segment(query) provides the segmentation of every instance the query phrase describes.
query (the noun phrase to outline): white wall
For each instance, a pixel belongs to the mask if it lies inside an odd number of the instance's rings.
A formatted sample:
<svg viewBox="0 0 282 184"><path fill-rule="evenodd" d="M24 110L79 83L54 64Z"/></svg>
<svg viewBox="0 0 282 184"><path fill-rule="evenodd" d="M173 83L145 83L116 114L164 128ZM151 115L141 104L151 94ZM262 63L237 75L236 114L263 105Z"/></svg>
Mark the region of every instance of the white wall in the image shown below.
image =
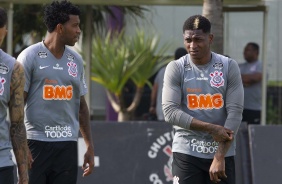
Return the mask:
<svg viewBox="0 0 282 184"><path fill-rule="evenodd" d="M237 13L225 13L225 17L224 22L225 20L224 33L224 53L228 55L232 58L236 59L237 62L240 63L244 62L243 54L243 50L245 46L248 42L254 42L258 43L260 47L260 52L262 48L263 34L263 13L261 12L257 12L245 13L239 12ZM261 55L260 53L260 57L261 59Z"/></svg>
<svg viewBox="0 0 282 184"><path fill-rule="evenodd" d="M174 52L177 47L183 47L183 43L182 28L184 21L190 16L196 14L202 14L202 6L146 6L145 8L149 9L149 12L146 12L147 21L139 21L138 23L141 29L145 29L148 34L157 34L160 38L160 44L164 44L168 42L172 44L167 54L168 55L174 55ZM128 34L130 34L135 31L136 27L135 21L127 17L126 20L126 27Z"/></svg>

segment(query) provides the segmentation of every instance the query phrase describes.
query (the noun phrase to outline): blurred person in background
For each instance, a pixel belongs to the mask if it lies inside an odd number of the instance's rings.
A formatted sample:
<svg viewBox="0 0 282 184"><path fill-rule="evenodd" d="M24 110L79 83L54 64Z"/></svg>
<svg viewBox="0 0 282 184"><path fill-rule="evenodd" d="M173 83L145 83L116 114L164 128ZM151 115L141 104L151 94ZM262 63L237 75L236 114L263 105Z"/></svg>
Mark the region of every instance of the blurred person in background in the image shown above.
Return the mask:
<svg viewBox="0 0 282 184"><path fill-rule="evenodd" d="M157 120L160 121L164 121L164 116L162 108L162 96L163 80L166 67L167 66L163 66L158 72L154 80L154 83L153 88L151 94L150 100L150 104L149 113L157 116ZM180 47L176 49L174 55L174 60L177 60L183 56L187 54L186 48Z"/></svg>
<svg viewBox="0 0 282 184"><path fill-rule="evenodd" d="M258 44L253 42L248 42L244 49L244 55L245 63L239 65L241 73L242 80L244 87L244 104L243 117L242 121L247 122L247 124L260 124L261 120L262 95L262 62L258 60L259 54L259 46Z"/></svg>

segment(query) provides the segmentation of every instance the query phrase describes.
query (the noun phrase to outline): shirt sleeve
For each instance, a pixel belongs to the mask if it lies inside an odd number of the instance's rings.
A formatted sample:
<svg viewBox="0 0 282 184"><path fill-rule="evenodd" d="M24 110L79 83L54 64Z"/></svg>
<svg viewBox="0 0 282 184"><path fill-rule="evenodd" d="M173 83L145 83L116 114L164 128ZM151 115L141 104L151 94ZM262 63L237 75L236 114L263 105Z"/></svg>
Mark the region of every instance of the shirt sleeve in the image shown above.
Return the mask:
<svg viewBox="0 0 282 184"><path fill-rule="evenodd" d="M259 62L258 65L257 69L256 67L256 72L261 73L263 72L263 67L262 62Z"/></svg>
<svg viewBox="0 0 282 184"><path fill-rule="evenodd" d="M180 68L182 66L177 64L174 60L167 65L165 72L163 85L162 100L162 107L165 119L165 121L177 126L187 129L189 129L193 117L188 114L181 109L181 100L183 99L182 94L181 82L183 73Z"/></svg>
<svg viewBox="0 0 282 184"><path fill-rule="evenodd" d="M80 96L83 96L87 94L88 90L85 77L85 72L83 64L80 66L82 67L82 71L80 77Z"/></svg>
<svg viewBox="0 0 282 184"><path fill-rule="evenodd" d="M225 122L225 127L234 131L235 135L236 134L240 125L242 118L243 107L244 99L244 93L242 81L240 73L239 67L236 61L235 61L231 59L229 60L228 77L227 87L226 98L226 102L227 118Z"/></svg>
<svg viewBox="0 0 282 184"><path fill-rule="evenodd" d="M25 82L24 91L27 92L29 91L30 86L32 79L32 74L34 69L33 62L34 59L32 57L33 54L28 52L28 50L26 49L22 51L17 58L17 61L21 63L22 64L24 68L25 78ZM26 54L29 53L30 55Z"/></svg>

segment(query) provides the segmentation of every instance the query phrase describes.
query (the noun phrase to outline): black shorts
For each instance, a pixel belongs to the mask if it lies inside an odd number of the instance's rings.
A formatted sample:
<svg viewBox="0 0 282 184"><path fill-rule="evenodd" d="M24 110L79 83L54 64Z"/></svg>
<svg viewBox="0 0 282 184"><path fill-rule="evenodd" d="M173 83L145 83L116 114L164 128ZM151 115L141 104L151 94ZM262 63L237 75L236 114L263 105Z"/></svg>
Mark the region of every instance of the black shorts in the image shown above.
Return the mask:
<svg viewBox="0 0 282 184"><path fill-rule="evenodd" d="M73 141L51 142L47 142L31 140L28 140L28 145L30 149L34 161L32 167L29 171L29 184L76 184L77 178L78 163L77 152L77 142Z"/></svg>
<svg viewBox="0 0 282 184"><path fill-rule="evenodd" d="M173 155L172 169L172 173L175 179L175 183L183 184L213 184L211 180L210 181L209 170L212 163L212 159L205 159L199 158L184 154L174 152ZM220 180L222 181L216 184L235 184L235 163L233 155L232 157L226 157L225 160L225 172L228 178ZM177 182L178 179L178 183Z"/></svg>
<svg viewBox="0 0 282 184"><path fill-rule="evenodd" d="M9 166L5 167L1 167L0 170L0 184L14 184L14 166Z"/></svg>
<svg viewBox="0 0 282 184"><path fill-rule="evenodd" d="M261 111L257 110L253 110L245 109L243 111L242 117L243 116L242 120L244 123L244 121L248 123L246 124L255 124L259 125L261 120Z"/></svg>

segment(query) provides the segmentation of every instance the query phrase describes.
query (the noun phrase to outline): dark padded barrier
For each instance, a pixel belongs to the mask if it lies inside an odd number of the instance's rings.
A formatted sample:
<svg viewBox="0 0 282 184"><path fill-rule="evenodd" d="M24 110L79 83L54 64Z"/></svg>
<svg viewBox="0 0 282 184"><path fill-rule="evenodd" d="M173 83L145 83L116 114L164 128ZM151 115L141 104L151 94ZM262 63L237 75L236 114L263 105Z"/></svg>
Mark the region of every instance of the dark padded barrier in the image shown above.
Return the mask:
<svg viewBox="0 0 282 184"><path fill-rule="evenodd" d="M125 122L121 123L113 122L92 122L92 128L95 150L95 156L99 158L99 166L95 167L95 171L92 175L82 178L82 169L79 169L78 178L78 184L146 184L165 184L172 183L171 166L171 145L173 136L172 127L168 123L162 122L138 122Z"/></svg>
<svg viewBox="0 0 282 184"><path fill-rule="evenodd" d="M246 122L242 122L239 129L237 133L236 140L236 154L235 158L236 176L236 184L252 184L251 167L250 150L249 141L248 126Z"/></svg>
<svg viewBox="0 0 282 184"><path fill-rule="evenodd" d="M82 173L81 169L79 169L78 178L78 184L90 184L94 183L109 184L115 183L122 184L164 184L168 183L172 184L171 177L171 164L170 152L172 140L172 127L168 123L162 122L126 122L122 123L112 122L92 122L92 129L95 145L95 154L99 159L99 166L95 168L95 173L90 176L83 178L81 177ZM246 123L243 122L240 127L237 134L236 167L236 184L251 184L251 176L249 150L248 128Z"/></svg>
<svg viewBox="0 0 282 184"><path fill-rule="evenodd" d="M259 125L249 125L249 133L251 145L250 149L252 165L253 180L253 184L278 184L282 183L282 148L281 144L282 136L282 125L269 125L265 126Z"/></svg>

